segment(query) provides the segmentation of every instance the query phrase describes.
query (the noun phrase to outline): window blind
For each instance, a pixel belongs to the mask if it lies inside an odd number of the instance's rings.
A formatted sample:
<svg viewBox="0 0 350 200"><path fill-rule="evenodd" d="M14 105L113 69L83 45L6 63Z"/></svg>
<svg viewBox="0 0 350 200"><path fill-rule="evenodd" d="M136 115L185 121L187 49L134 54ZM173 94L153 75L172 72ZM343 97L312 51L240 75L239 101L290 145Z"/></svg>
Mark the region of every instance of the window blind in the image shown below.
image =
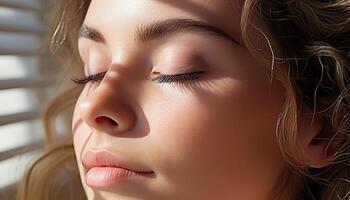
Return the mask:
<svg viewBox="0 0 350 200"><path fill-rule="evenodd" d="M38 56L38 50L42 43L42 39L46 33L46 27L43 16L45 12L44 5L45 1L35 0L0 0L0 178L0 199L4 200L9 199L13 199L16 191L16 183L23 173L31 159L40 152L43 146L43 128L39 119L41 107L48 99L48 92L52 83L49 78L48 71L43 64L43 56Z"/></svg>

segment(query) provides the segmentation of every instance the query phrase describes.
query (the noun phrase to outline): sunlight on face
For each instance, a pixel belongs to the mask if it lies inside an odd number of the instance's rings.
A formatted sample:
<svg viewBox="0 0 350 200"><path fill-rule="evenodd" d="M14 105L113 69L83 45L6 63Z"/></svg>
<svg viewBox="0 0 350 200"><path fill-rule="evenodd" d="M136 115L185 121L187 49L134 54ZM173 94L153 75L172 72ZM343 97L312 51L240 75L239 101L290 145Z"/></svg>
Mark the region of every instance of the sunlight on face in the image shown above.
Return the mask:
<svg viewBox="0 0 350 200"><path fill-rule="evenodd" d="M85 28L79 42L80 55L85 64L85 72L87 76L102 72L101 80L87 82L75 108L73 122L74 144L83 185L89 199L126 199L161 200L167 199L182 200L243 199L248 200L269 199L274 187L278 182L285 165L275 139L275 129L282 102L282 93L281 86L270 83L267 69L257 62L241 42L239 13L241 8L240 2L230 3L223 0L185 0L181 1L161 0L135 0L131 1L111 0L94 0L91 4L84 22ZM152 176L122 178L90 177L84 168L80 155L84 155L90 150L106 150L129 164L134 169L153 172ZM112 172L106 175L101 172L100 176L111 176Z"/></svg>

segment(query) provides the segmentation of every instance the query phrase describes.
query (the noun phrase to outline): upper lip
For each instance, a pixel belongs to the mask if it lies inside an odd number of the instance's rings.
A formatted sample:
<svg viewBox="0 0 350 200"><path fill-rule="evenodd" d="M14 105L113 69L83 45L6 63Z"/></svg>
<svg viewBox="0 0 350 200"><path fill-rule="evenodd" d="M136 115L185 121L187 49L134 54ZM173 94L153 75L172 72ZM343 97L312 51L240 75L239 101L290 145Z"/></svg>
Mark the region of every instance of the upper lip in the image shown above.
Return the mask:
<svg viewBox="0 0 350 200"><path fill-rule="evenodd" d="M133 171L140 173L153 173L153 171L149 170L141 169L134 166L129 162L114 154L105 150L100 150L96 151L88 150L84 155L82 161L83 165L87 171L92 168L95 167L116 167L125 169Z"/></svg>

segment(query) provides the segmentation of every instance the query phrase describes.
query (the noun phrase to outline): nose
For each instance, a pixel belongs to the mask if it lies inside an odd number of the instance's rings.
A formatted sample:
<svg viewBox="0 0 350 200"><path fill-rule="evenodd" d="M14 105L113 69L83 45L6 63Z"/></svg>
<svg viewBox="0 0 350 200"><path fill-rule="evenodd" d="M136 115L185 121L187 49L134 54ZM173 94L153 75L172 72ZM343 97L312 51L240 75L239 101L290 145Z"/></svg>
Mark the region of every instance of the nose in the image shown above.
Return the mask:
<svg viewBox="0 0 350 200"><path fill-rule="evenodd" d="M127 131L131 129L135 124L136 119L136 115L132 107L130 100L131 99L128 95L126 91L123 87L123 84L116 75L112 72L108 72L100 83L91 83L85 88L78 101L77 105L79 114L84 122L93 129L112 135L116 135Z"/></svg>

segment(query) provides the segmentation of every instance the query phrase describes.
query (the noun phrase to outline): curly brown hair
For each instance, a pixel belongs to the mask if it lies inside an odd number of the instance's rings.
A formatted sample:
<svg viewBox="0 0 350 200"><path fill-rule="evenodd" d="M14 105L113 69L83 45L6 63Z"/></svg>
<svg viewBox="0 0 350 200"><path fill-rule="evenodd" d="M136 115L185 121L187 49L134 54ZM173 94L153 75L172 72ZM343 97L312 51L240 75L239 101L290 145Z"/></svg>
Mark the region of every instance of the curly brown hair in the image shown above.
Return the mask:
<svg viewBox="0 0 350 200"><path fill-rule="evenodd" d="M285 120L287 126L293 126L293 118L296 122L297 111L304 104L314 109L314 114L322 115L324 127L321 133L314 139L314 143L326 140L328 144L325 155L331 162L330 166L320 169L304 168L294 154L298 145L290 146L297 143L298 137L291 138L289 132L289 142L282 139L286 137L281 130L279 134L281 150L294 167L305 177L305 186L298 199L350 199L350 186L349 182L350 172L350 161L349 157L350 149L350 0L311 0L307 1L297 0L249 0L244 3L247 8L243 10L243 15L249 15L251 10L258 11L264 18L283 52L281 58L275 58L284 67L284 73L279 74L281 80L287 79L286 90L290 90L290 105L286 105ZM297 130L296 124L288 130ZM242 21L243 27L250 25ZM289 129L283 126L284 131Z"/></svg>
<svg viewBox="0 0 350 200"><path fill-rule="evenodd" d="M286 161L290 164L290 168L278 190L279 194L275 199L315 199L323 200L350 199L350 62L350 0L244 0L241 16L241 27L244 44L256 58L266 61L256 50L249 35L250 28L257 29L251 21L251 15L257 15L263 18L272 33L272 37L277 41L278 48L282 50L282 56L276 57L268 37L262 32L270 46L272 55L268 60L272 65L271 74L284 85L285 93L284 109L281 114L276 132L276 137ZM72 172L75 183L71 184L73 195L71 199L84 199L82 186L79 182L79 177L71 138L64 144L55 144L54 134L51 124L54 117L68 105L65 98L68 96L72 105L80 90L70 89L53 100L44 113L44 122L46 129L47 152L39 158L30 166L19 188L18 199L24 200L54 199L59 198L52 191L55 187L54 175L63 169ZM50 26L49 38L52 51L68 68L82 72L82 64L79 58L76 43L79 31L91 0L58 0L54 3L55 9ZM298 159L297 152L299 143L296 131L298 127L298 112L304 104L314 109L314 115L322 115L324 129L313 142L317 143L327 141L328 147L325 156L332 163L326 167L316 169L307 167ZM67 169L67 163L74 167Z"/></svg>

